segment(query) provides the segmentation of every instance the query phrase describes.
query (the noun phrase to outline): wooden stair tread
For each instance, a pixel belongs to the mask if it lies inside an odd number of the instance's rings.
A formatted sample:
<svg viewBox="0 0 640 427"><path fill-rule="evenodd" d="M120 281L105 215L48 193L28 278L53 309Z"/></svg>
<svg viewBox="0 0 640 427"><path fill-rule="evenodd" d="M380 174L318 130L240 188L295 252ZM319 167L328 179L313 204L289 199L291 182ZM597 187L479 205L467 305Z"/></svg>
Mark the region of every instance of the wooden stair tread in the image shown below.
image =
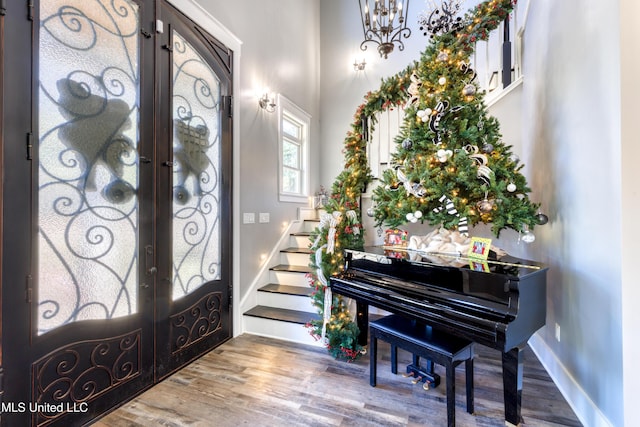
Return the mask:
<svg viewBox="0 0 640 427"><path fill-rule="evenodd" d="M282 272L292 272L309 273L313 271L313 270L310 266L290 265L281 264L270 268L271 271Z"/></svg>
<svg viewBox="0 0 640 427"><path fill-rule="evenodd" d="M299 231L301 232L297 232L291 233L291 236L296 236L309 237L311 236L311 232L307 231Z"/></svg>
<svg viewBox="0 0 640 427"><path fill-rule="evenodd" d="M287 248L280 251L282 252L289 253L296 253L307 254L311 254L312 252L310 248L290 247L291 248Z"/></svg>
<svg viewBox="0 0 640 427"><path fill-rule="evenodd" d="M270 283L258 289L260 290L258 291L283 294L301 296L308 296L310 297L314 289L310 287L295 286L289 285L284 285L276 283Z"/></svg>
<svg viewBox="0 0 640 427"><path fill-rule="evenodd" d="M250 316L299 324L305 324L312 320L319 320L321 316L317 313L279 308L263 306L256 306L244 313L244 315Z"/></svg>

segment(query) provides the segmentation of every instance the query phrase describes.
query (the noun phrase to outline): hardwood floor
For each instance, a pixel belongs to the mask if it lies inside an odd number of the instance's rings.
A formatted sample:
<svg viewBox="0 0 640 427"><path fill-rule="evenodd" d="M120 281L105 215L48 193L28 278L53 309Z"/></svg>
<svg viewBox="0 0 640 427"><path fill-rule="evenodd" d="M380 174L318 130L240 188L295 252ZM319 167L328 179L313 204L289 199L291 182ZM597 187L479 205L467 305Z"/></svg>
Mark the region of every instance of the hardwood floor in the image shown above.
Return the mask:
<svg viewBox="0 0 640 427"><path fill-rule="evenodd" d="M446 426L446 406L444 382L437 388L425 391L420 384L414 385L408 379L390 372L390 352L388 343L379 342L377 387L369 386L369 358L367 354L352 364L334 360L325 349L245 334L228 341L146 392L94 423L94 427L153 426L177 426L209 427L240 426ZM464 363L456 369L456 421L458 426L504 426L500 352L476 345L475 374L475 411L474 415L466 413ZM528 346L525 352L522 406L524 426L582 426L531 350ZM398 350L399 373L411 359L410 354ZM444 376L443 368L436 365L436 372Z"/></svg>

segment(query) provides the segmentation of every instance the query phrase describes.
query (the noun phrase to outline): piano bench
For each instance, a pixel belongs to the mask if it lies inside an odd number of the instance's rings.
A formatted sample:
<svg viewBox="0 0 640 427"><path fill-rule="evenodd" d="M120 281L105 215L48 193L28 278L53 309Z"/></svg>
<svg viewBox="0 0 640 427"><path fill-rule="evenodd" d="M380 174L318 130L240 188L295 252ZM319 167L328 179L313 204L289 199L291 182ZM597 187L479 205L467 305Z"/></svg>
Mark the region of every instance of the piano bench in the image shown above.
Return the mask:
<svg viewBox="0 0 640 427"><path fill-rule="evenodd" d="M474 351L474 343L430 327L399 315L393 314L369 323L370 339L370 385L376 387L377 340L380 339L391 344L391 367L393 373L397 373L397 348L399 347L413 354L415 364L421 356L446 368L446 389L448 426L455 426L455 367L465 361L467 412L473 414L474 408L473 365ZM409 366L406 371L411 371Z"/></svg>

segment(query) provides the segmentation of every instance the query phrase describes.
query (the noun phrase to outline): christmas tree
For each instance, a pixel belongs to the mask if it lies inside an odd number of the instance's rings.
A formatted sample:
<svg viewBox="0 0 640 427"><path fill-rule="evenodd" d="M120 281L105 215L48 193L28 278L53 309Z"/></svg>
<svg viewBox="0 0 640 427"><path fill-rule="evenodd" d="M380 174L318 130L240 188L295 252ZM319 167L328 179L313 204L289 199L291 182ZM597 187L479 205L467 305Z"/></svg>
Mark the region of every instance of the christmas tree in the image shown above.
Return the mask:
<svg viewBox="0 0 640 427"><path fill-rule="evenodd" d="M435 226L468 234L469 227L481 222L491 224L493 233L498 237L502 229L509 228L526 233L544 218L537 213L538 205L530 201L527 194L531 191L524 176L519 172L523 166L507 144L502 141L497 120L489 115L483 100L484 94L477 85L474 72L470 63L473 43L480 39L486 39L488 32L507 16L511 2L494 0L480 5L466 17L464 27L448 26L450 31L435 35L411 75L404 125L396 139L397 149L392 158L392 167L384 171L381 185L374 190L375 214L377 225L398 226L409 221L421 220Z"/></svg>
<svg viewBox="0 0 640 427"><path fill-rule="evenodd" d="M529 189L525 178L520 172L522 166L510 147L501 141L498 122L488 114L469 62L476 41L483 40L506 18L513 8L512 0L492 0L480 4L454 23L437 22L438 33L432 35L430 44L418 61L396 75L382 81L379 89L366 94L364 103L359 106L344 143L345 167L335 180L319 227L312 233L310 247L312 251L310 265L315 271L308 276L310 286L314 288L312 299L323 319L307 324L312 335L323 340L333 357L352 361L362 354L357 338L359 333L344 297L332 294L328 284L329 277L340 274L344 266L343 249L360 249L365 244L359 204L360 196L372 179L366 156L367 141L366 130L371 130L376 113L408 103L404 125L396 139L398 149L393 159L393 167L384 172L382 184L373 192L376 203L374 212L378 225L398 226L408 221L426 220L431 224L462 231L479 222L491 223L496 236L504 227L520 231L532 228L544 219L543 215L536 215L537 205L528 200Z"/></svg>

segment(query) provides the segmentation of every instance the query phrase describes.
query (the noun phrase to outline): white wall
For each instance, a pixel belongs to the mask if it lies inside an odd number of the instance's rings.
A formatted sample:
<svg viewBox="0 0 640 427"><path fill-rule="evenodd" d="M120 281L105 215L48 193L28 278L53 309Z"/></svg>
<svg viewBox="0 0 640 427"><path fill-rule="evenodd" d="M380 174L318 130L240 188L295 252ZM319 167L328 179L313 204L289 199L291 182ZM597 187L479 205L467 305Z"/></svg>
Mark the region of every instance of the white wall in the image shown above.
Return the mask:
<svg viewBox="0 0 640 427"><path fill-rule="evenodd" d="M544 341L578 385L604 416L614 425L622 425L622 373L620 220L621 216L620 76L619 35L617 31L619 21L618 5L596 0L546 1L533 2L525 35L525 54L524 65L525 87L523 114L526 118L523 145L528 154L525 160L532 165L530 176L532 186L548 211L551 221L540 236L541 244L533 255L550 264L547 327L543 332ZM561 342L555 342L554 323L561 326ZM598 413L586 419L592 423Z"/></svg>
<svg viewBox="0 0 640 427"><path fill-rule="evenodd" d="M638 122L640 115L638 104L640 97L640 80L637 73L640 68L640 58L637 41L640 37L640 28L637 19L640 14L640 3L636 0L624 0L620 2L621 74L622 91L621 95L622 149L622 219L619 230L622 236L622 307L624 386L623 393L625 425L630 426L637 424L638 414L638 390L640 390L640 370L637 365L640 358L640 341L637 337L640 326L640 310L637 305L640 300L640 289L638 275L638 267L637 244L640 240L640 229L637 224L640 207L640 192L637 185L640 180L640 169L637 164L640 157L640 139L638 135Z"/></svg>
<svg viewBox="0 0 640 427"><path fill-rule="evenodd" d="M239 248L240 265L237 283L240 301L261 267L261 255L270 253L285 228L282 224L297 218L297 209L308 204L278 202L278 147L277 142L278 128L276 113L268 113L258 107L258 96L265 87L276 93L281 93L312 116L311 129L311 178L310 187L312 192L319 186L320 68L319 0L198 0L202 7L242 41L242 54L240 60L239 90L234 94L239 100L240 123L235 132L239 133L239 149L233 154L239 157L238 168L239 186L234 198L239 199L239 207L233 220L240 222L238 239L233 243ZM242 224L242 215L245 211L256 214L256 224ZM257 223L260 211L270 213L270 224Z"/></svg>

